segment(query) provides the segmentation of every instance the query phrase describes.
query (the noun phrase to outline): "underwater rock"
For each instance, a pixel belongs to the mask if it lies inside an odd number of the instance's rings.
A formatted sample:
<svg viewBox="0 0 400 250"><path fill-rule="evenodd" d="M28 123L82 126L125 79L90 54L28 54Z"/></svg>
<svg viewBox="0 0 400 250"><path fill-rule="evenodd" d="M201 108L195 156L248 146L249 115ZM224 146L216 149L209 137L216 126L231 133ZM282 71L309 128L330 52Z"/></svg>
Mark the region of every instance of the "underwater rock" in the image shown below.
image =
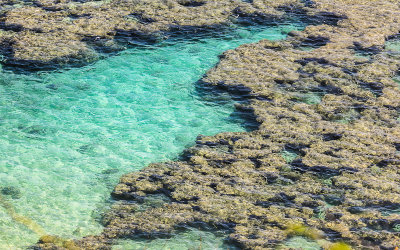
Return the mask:
<svg viewBox="0 0 400 250"><path fill-rule="evenodd" d="M109 175L114 174L119 172L120 171L116 168L109 168L111 169L106 169L102 171L101 170L101 174L105 175Z"/></svg>
<svg viewBox="0 0 400 250"><path fill-rule="evenodd" d="M21 198L22 195L21 191L17 188L12 186L7 186L5 187L1 187L0 190L1 194L4 195L9 196L13 199L17 199Z"/></svg>
<svg viewBox="0 0 400 250"><path fill-rule="evenodd" d="M228 239L245 249L271 249L293 235L325 240L326 249L348 249L350 244L353 248L393 249L400 244L399 213L382 213L381 208L400 204L400 155L398 150L400 143L400 90L393 78L400 70L400 61L383 50L385 39L397 34L400 29L400 7L395 0L374 1L360 0L315 0L304 6L308 16L321 19L314 25L310 25L303 31L294 33L285 41L262 41L225 52L220 61L201 81L242 95L247 102L240 108L253 113L260 126L252 132L224 133L213 136L198 136L195 146L185 151L185 160L175 162L152 164L140 171L124 175L112 193L114 198L120 200L109 212L101 235L74 241L79 248L110 247L114 239L128 237L170 235L179 225L202 221L212 227L230 230ZM142 201L154 195L168 196L168 202L148 207L144 211L129 204ZM314 93L321 97L319 102L304 102L298 93ZM153 14L141 13L145 20L157 20L156 15L166 19L170 12ZM359 50L374 51L368 59L358 56L355 47ZM272 4L274 1L252 1L252 7ZM55 244L39 243L41 249L51 249ZM206 6L189 3L191 11ZM171 10L175 5L169 1ZM305 44L313 49L304 49Z"/></svg>

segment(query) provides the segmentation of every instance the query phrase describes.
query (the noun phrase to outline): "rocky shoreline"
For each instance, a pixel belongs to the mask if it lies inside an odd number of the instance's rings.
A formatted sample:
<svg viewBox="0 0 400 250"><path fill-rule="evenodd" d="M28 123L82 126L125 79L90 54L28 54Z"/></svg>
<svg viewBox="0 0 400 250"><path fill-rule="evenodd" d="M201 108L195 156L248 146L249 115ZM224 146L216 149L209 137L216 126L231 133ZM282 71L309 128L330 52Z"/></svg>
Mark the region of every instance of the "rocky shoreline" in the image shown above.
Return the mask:
<svg viewBox="0 0 400 250"><path fill-rule="evenodd" d="M135 43L141 40L148 41L157 41L179 31L185 31L192 34L199 31L226 27L232 24L248 20L264 20L268 18L279 18L286 12L278 10L278 6L298 5L297 0L260 1L223 0L213 1L191 0L109 0L97 1L60 0L56 1L50 0L24 1L18 0L0 0L0 52L3 56L3 64L15 67L26 67L30 69L56 68L60 66L79 65L97 60L104 52L108 53L122 50L131 43Z"/></svg>
<svg viewBox="0 0 400 250"><path fill-rule="evenodd" d="M218 65L207 73L201 83L222 88L232 93L238 93L248 102L237 107L254 115L260 127L252 132L238 133L225 133L209 137L199 136L195 146L185 151L182 161L153 164L140 171L123 176L111 195L118 200L104 218L105 229L101 235L86 237L80 240L63 240L53 236L43 236L35 248L40 249L109 249L115 239L142 236L168 235L181 225L205 225L212 228L222 228L229 231L229 240L245 249L259 249L274 248L290 236L299 235L316 240L325 249L344 249L349 246L368 249L393 249L400 244L400 124L400 85L393 80L400 68L400 53L385 50L385 42L400 32L400 6L396 0L372 1L368 0L260 1L118 1L108 2L102 15L90 12L92 18L84 21L97 27L89 32L112 44L114 37L106 28L95 25L107 20L107 27L125 25L120 30L133 34L150 35L173 28L218 26L228 24L235 15L253 18L280 16L285 9L300 10L310 17L317 17L318 23L308 26L304 31L291 33L285 41L273 42L265 40L225 52ZM2 28L7 27L7 32L1 33L2 44L13 35L15 43L8 43L9 54L4 54L10 64L33 62L47 63L86 54L80 52L88 47L88 43L76 45L86 35L63 28L63 36L52 31L58 29L36 20L19 23L22 10L13 9L2 16ZM55 34L75 44L65 44L66 50L57 49L58 40L44 50L35 50L35 43ZM71 4L65 0L52 5L52 1L40 1L29 9L36 13L53 8L52 14L46 13L48 20L59 14L54 8ZM135 12L134 24L123 24L122 19ZM156 205L143 211L140 204L149 199ZM79 8L75 15L84 17L87 13ZM20 32L9 27L24 26ZM79 25L74 20L71 29ZM89 5L82 0L81 6ZM43 18L42 14L31 14ZM34 33L39 27L43 31ZM32 44L26 46L28 39Z"/></svg>

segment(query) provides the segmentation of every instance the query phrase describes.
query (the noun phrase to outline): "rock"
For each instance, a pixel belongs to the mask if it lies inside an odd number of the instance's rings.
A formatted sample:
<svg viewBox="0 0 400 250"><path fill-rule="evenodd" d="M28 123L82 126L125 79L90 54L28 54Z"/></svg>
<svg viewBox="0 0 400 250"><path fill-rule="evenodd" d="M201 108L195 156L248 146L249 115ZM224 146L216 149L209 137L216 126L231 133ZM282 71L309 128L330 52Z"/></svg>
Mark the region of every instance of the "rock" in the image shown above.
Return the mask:
<svg viewBox="0 0 400 250"><path fill-rule="evenodd" d="M1 194L4 195L9 196L13 199L18 199L22 197L22 193L21 192L18 188L11 186L5 186L7 187L2 187L0 190L1 190Z"/></svg>
<svg viewBox="0 0 400 250"><path fill-rule="evenodd" d="M45 67L49 69L68 64L77 65L91 62L100 58L96 51L111 52L123 49L124 46L118 45L118 41L140 40L157 41L162 33L167 33L171 31L191 31L213 29L231 24L241 18L256 18L264 21L269 18L280 18L284 12L278 11L278 7L296 4L297 0L291 0L246 2L239 0L205 0L201 1L177 0L140 0L86 1L64 0L59 1L39 0L34 2L28 1L0 1L1 16L0 21L0 52L4 57L4 63L8 65L41 69Z"/></svg>

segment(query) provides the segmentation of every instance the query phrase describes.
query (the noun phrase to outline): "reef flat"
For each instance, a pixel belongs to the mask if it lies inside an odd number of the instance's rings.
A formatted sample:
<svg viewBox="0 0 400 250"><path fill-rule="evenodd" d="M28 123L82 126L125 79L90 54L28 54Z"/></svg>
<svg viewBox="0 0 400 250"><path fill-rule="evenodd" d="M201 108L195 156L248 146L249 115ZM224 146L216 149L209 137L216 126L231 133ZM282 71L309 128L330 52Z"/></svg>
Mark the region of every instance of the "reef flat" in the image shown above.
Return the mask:
<svg viewBox="0 0 400 250"><path fill-rule="evenodd" d="M98 59L102 52L110 52L124 49L125 45L120 43L123 39L125 43L136 42L141 39L156 41L165 37L171 32L188 31L192 33L207 27L222 27L236 22L242 18L258 19L262 20L268 17L279 17L285 13L275 8L284 4L296 4L296 0L272 1L253 1L229 0L206 1L198 0L118 0L90 1L62 0L58 1L46 0L30 1L8 0L0 0L0 38L1 52L4 64L21 67L35 67L40 69L57 65L80 64Z"/></svg>
<svg viewBox="0 0 400 250"><path fill-rule="evenodd" d="M123 176L111 195L118 200L104 218L105 229L101 235L86 237L80 240L63 240L54 236L43 236L36 247L40 249L89 249L110 248L115 239L142 236L168 235L181 225L195 225L228 230L230 241L245 249L260 249L273 248L292 236L299 235L314 239L327 249L344 249L349 245L355 248L378 249L393 249L400 244L400 121L400 87L394 79L400 67L400 54L385 48L385 42L399 34L400 28L400 7L398 1L344 0L286 1L255 1L207 1L199 2L151 1L146 3L134 23L152 31L173 28L170 24L176 22L182 26L214 26L227 22L234 12L257 17L263 13L276 15L276 11L287 9L302 11L311 18L316 17L317 23L300 32L292 32L287 40L275 42L265 40L225 52L218 65L207 73L202 80L203 85L217 86L239 95L248 102L236 107L253 114L260 127L252 132L224 133L209 137L199 136L195 146L185 151L182 161L153 164L140 171ZM14 52L9 61L20 62L25 60L52 61L65 55L58 55L52 58L38 58L29 53L16 53L18 46L10 46ZM189 12L172 12L170 7L164 9L151 5L158 3L162 6L185 6ZM194 9L209 6L214 11L202 18ZM143 210L141 203L151 198L155 205ZM142 0L128 6L140 9ZM146 33L147 29L125 28ZM79 50L65 52L69 57ZM124 6L122 1L113 1L108 4L119 3Z"/></svg>

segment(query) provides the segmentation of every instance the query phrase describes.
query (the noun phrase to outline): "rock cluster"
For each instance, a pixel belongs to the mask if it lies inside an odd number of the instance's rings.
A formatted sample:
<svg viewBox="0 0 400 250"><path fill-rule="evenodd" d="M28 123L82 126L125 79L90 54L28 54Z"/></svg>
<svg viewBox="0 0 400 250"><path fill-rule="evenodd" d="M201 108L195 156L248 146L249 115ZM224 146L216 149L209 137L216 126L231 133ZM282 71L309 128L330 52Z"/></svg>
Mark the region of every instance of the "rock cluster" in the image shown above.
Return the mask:
<svg viewBox="0 0 400 250"><path fill-rule="evenodd" d="M273 42L265 40L225 52L218 65L207 73L201 83L224 88L248 101L237 108L253 113L260 126L255 131L240 133L224 133L209 137L199 136L195 146L185 152L186 159L176 162L153 164L140 171L123 176L111 195L118 200L104 219L105 229L101 235L85 238L74 242L78 248L110 247L113 240L119 238L170 234L181 224L193 224L230 230L229 239L244 249L257 249L274 248L290 236L301 235L322 242L321 247L328 249L342 241L358 249L393 249L400 244L400 120L400 86L394 79L400 67L400 53L385 50L385 41L400 32L400 6L396 0L315 0L307 1L304 8L309 16L320 16L319 24L308 26L304 31L291 33L289 38L284 41ZM142 210L139 205L150 197L161 197L162 203ZM45 249L57 246L43 239L37 246ZM150 21L155 15L141 15Z"/></svg>
<svg viewBox="0 0 400 250"><path fill-rule="evenodd" d="M100 56L99 52L110 52L122 49L124 45L120 41L132 39L150 39L154 40L161 39L170 31L181 30L190 30L194 31L198 29L225 26L238 21L242 18L256 18L279 17L284 13L277 10L277 6L295 4L297 0L282 0L278 1L266 0L244 1L236 0L111 0L96 1L92 0L60 0L56 1L50 0L24 1L16 0L0 0L0 52L3 56L3 64L21 67L37 67L86 63L95 60Z"/></svg>

